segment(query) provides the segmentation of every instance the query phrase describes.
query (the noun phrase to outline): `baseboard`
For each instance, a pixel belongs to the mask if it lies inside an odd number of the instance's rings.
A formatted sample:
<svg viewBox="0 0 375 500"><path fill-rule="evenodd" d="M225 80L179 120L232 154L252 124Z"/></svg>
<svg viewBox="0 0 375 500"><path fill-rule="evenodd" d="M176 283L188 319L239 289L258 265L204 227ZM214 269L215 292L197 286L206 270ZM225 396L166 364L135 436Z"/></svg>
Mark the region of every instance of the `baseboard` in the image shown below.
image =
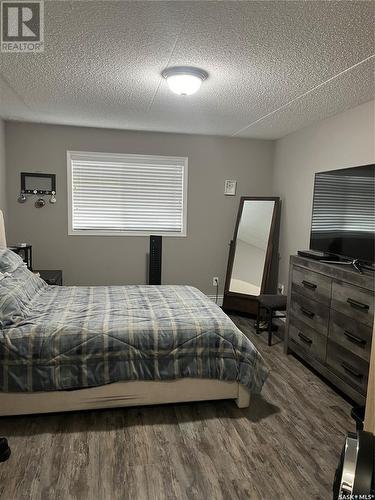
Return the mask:
<svg viewBox="0 0 375 500"><path fill-rule="evenodd" d="M223 304L223 295L218 295L217 301L217 305L221 307ZM214 302L216 302L216 295L207 295L209 299L213 301Z"/></svg>

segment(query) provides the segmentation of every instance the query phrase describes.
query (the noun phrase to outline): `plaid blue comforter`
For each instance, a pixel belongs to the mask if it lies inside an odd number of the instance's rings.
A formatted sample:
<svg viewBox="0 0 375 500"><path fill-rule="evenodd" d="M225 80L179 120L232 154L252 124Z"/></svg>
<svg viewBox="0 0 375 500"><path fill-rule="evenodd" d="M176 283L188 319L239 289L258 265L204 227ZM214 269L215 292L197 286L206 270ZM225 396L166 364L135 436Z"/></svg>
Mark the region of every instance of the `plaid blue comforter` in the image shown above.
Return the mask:
<svg viewBox="0 0 375 500"><path fill-rule="evenodd" d="M218 307L197 289L188 286L54 287L45 285L30 278L35 295L24 303L19 314L13 314L11 320L3 319L0 332L0 390L4 392L45 391L90 387L126 380L165 380L185 377L208 378L240 382L252 392L260 392L268 371L260 354L249 340ZM0 280L0 309L3 305Z"/></svg>

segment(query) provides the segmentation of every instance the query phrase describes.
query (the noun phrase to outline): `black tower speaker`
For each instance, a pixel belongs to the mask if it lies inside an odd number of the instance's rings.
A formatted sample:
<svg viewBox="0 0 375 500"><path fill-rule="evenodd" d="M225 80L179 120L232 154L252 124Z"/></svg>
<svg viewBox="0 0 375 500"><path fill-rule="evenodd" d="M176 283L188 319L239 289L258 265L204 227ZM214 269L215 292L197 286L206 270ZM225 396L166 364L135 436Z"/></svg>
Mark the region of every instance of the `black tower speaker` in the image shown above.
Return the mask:
<svg viewBox="0 0 375 500"><path fill-rule="evenodd" d="M149 264L149 285L161 285L162 256L162 236L155 236L151 235L150 238Z"/></svg>

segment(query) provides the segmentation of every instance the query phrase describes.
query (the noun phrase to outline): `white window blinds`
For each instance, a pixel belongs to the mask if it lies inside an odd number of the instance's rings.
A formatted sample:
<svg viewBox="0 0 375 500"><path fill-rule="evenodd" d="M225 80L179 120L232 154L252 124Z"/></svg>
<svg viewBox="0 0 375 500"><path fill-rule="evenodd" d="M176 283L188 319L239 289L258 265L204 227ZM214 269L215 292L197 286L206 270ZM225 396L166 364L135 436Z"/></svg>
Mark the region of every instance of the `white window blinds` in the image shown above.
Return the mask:
<svg viewBox="0 0 375 500"><path fill-rule="evenodd" d="M187 158L152 156L72 152L68 152L68 179L70 218L69 230L70 234L118 234L147 235L152 234L178 236L186 236Z"/></svg>

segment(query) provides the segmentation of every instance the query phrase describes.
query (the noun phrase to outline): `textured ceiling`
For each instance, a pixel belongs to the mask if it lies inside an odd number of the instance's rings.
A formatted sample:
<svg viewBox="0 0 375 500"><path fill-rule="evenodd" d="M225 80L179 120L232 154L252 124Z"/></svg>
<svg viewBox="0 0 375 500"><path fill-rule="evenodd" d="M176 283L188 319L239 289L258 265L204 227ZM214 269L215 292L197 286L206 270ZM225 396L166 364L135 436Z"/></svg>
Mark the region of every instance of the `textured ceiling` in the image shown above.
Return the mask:
<svg viewBox="0 0 375 500"><path fill-rule="evenodd" d="M227 2L201 1L144 1L45 1L45 51L41 54L0 54L0 116L7 119L115 128L265 138L278 138L313 122L367 101L374 97L374 20L375 2L359 1L231 1ZM173 95L160 75L165 66L190 65L201 67L209 72L209 77L196 95L184 97Z"/></svg>

